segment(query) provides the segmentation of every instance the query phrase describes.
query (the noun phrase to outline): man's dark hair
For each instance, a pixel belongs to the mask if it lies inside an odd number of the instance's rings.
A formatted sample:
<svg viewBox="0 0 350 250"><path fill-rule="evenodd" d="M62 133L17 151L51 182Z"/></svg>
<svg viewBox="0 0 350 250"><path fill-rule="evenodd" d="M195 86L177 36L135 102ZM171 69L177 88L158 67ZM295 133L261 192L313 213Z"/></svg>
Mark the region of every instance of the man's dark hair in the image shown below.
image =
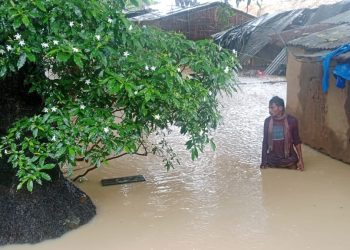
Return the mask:
<svg viewBox="0 0 350 250"><path fill-rule="evenodd" d="M277 96L275 96L269 101L269 105L272 105L273 103L280 107L283 107L283 111L285 108L284 100L281 98Z"/></svg>

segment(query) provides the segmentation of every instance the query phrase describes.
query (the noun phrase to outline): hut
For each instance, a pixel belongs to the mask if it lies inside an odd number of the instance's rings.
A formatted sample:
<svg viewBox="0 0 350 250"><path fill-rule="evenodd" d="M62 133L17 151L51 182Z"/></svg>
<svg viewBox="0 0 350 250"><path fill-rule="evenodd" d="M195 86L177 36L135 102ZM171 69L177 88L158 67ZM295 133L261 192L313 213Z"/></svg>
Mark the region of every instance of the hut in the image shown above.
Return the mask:
<svg viewBox="0 0 350 250"><path fill-rule="evenodd" d="M214 36L214 41L219 44L224 48L233 49L237 51L241 63L245 69L256 69L263 70L267 74L285 73L285 68L287 59L287 55L285 47L285 43L298 37L303 36L307 33L310 34L328 28L335 26L339 19L350 18L346 15L350 9L350 0L345 0L331 5L322 5L317 8L311 9L298 9L275 13L266 14L239 26L231 28ZM328 23L319 23L325 20L339 15L342 14L340 17Z"/></svg>
<svg viewBox="0 0 350 250"><path fill-rule="evenodd" d="M167 13L157 12L154 11L143 15L134 16L129 19L142 25L150 25L155 26L167 31L173 31L183 33L188 39L197 40L211 38L212 35L221 31L230 26L235 26L240 25L256 17L233 8L229 5L219 2L211 2L213 3L200 4L187 8L179 8Z"/></svg>
<svg viewBox="0 0 350 250"><path fill-rule="evenodd" d="M298 118L300 126L300 133L304 143L330 156L348 163L350 163L350 84L348 80L345 87L341 89L336 87L336 81L332 73L335 66L339 63L345 63L350 64L350 53L346 53L334 58L331 62L329 69L330 74L328 91L324 92L322 88L322 79L324 75L322 64L323 62L323 56L346 44L350 44L350 24L344 24L321 31L293 40L288 43L287 81L287 112Z"/></svg>

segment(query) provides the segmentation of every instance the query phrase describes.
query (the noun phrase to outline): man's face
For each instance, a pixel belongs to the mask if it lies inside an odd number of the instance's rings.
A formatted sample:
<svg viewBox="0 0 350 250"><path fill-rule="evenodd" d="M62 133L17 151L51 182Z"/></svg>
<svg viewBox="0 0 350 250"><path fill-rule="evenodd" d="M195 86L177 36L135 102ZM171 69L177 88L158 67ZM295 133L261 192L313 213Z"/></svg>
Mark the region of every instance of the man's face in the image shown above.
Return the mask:
<svg viewBox="0 0 350 250"><path fill-rule="evenodd" d="M283 113L283 107L279 106L278 106L274 103L272 103L269 107L269 111L270 115L274 117L278 117L282 115Z"/></svg>

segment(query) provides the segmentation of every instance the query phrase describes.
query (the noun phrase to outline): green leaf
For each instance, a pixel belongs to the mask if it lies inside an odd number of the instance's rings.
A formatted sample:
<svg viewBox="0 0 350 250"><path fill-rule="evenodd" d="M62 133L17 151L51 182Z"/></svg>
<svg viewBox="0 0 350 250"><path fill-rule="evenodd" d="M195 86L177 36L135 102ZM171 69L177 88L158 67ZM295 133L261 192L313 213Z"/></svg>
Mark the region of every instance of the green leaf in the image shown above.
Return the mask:
<svg viewBox="0 0 350 250"><path fill-rule="evenodd" d="M131 3L135 6L139 6L139 1L137 0L130 0Z"/></svg>
<svg viewBox="0 0 350 250"><path fill-rule="evenodd" d="M25 15L23 15L22 18L22 23L27 27L30 25L30 21L28 17Z"/></svg>
<svg viewBox="0 0 350 250"><path fill-rule="evenodd" d="M180 64L184 65L188 63L190 60L188 57L185 57L180 60Z"/></svg>
<svg viewBox="0 0 350 250"><path fill-rule="evenodd" d="M54 168L55 166L55 164L51 163L50 164L46 164L42 166L41 165L41 169L45 169L49 170Z"/></svg>
<svg viewBox="0 0 350 250"><path fill-rule="evenodd" d="M210 141L210 145L213 151L217 150L216 149L216 146L212 139Z"/></svg>
<svg viewBox="0 0 350 250"><path fill-rule="evenodd" d="M45 12L47 11L41 0L40 0L38 2L37 0L34 4L42 11Z"/></svg>
<svg viewBox="0 0 350 250"><path fill-rule="evenodd" d="M63 147L59 148L55 155L55 158L58 158L62 156L66 151L66 147L62 146Z"/></svg>
<svg viewBox="0 0 350 250"><path fill-rule="evenodd" d="M43 179L47 181L51 181L51 179L50 175L46 174L48 173L42 172L40 174Z"/></svg>
<svg viewBox="0 0 350 250"><path fill-rule="evenodd" d="M70 53L60 52L58 52L56 58L59 62L63 62L63 63L68 61L70 59L71 55Z"/></svg>
<svg viewBox="0 0 350 250"><path fill-rule="evenodd" d="M20 17L18 17L14 20L13 25L13 27L16 29L20 27L22 23L22 21Z"/></svg>
<svg viewBox="0 0 350 250"><path fill-rule="evenodd" d="M186 145L187 150L191 149L192 145L193 145L191 140L189 141L187 141L185 145Z"/></svg>
<svg viewBox="0 0 350 250"><path fill-rule="evenodd" d="M17 190L20 190L22 187L24 183L22 182L17 185Z"/></svg>
<svg viewBox="0 0 350 250"><path fill-rule="evenodd" d="M147 102L153 98L153 92L152 94L151 90L147 90L146 94L145 95L145 101Z"/></svg>
<svg viewBox="0 0 350 250"><path fill-rule="evenodd" d="M34 138L36 138L38 133L38 129L36 128L32 131L33 133Z"/></svg>
<svg viewBox="0 0 350 250"><path fill-rule="evenodd" d="M37 156L35 156L33 157L29 160L33 163L39 159L39 157Z"/></svg>
<svg viewBox="0 0 350 250"><path fill-rule="evenodd" d="M36 60L36 58L34 54L30 53L26 53L27 57L30 62L35 62Z"/></svg>
<svg viewBox="0 0 350 250"><path fill-rule="evenodd" d="M118 91L117 85L113 82L108 82L108 86L107 84L108 89L111 94L116 94Z"/></svg>
<svg viewBox="0 0 350 250"><path fill-rule="evenodd" d="M52 21L51 19L51 28L53 32L54 33L58 33L60 29L60 24L59 22L55 22L55 21L54 17Z"/></svg>
<svg viewBox="0 0 350 250"><path fill-rule="evenodd" d="M45 159L45 157L40 157L39 162L39 166L43 166L45 162L46 157Z"/></svg>
<svg viewBox="0 0 350 250"><path fill-rule="evenodd" d="M6 74L7 70L6 66L2 66L0 72L0 77L2 77Z"/></svg>
<svg viewBox="0 0 350 250"><path fill-rule="evenodd" d="M75 151L73 147L69 147L68 151L70 159L71 158L75 158Z"/></svg>
<svg viewBox="0 0 350 250"><path fill-rule="evenodd" d="M11 72L16 72L16 70L13 64L9 64L9 68Z"/></svg>
<svg viewBox="0 0 350 250"><path fill-rule="evenodd" d="M28 143L24 142L23 144L22 142L22 150L26 150L28 147Z"/></svg>
<svg viewBox="0 0 350 250"><path fill-rule="evenodd" d="M102 62L102 64L106 67L108 64L106 56L102 53L100 53L100 58Z"/></svg>
<svg viewBox="0 0 350 250"><path fill-rule="evenodd" d="M65 125L69 127L70 126L70 122L67 118L63 118L62 120Z"/></svg>
<svg viewBox="0 0 350 250"><path fill-rule="evenodd" d="M27 190L31 192L33 191L33 182L34 181L30 180L28 181L27 182Z"/></svg>
<svg viewBox="0 0 350 250"><path fill-rule="evenodd" d="M18 62L17 63L17 67L18 69L22 68L26 61L26 54L24 53L23 52L19 58Z"/></svg>
<svg viewBox="0 0 350 250"><path fill-rule="evenodd" d="M80 56L77 54L74 55L74 60L75 64L81 68L83 68L83 63Z"/></svg>
<svg viewBox="0 0 350 250"><path fill-rule="evenodd" d="M198 158L198 152L197 148L192 148L191 153L192 160L196 160L194 159Z"/></svg>

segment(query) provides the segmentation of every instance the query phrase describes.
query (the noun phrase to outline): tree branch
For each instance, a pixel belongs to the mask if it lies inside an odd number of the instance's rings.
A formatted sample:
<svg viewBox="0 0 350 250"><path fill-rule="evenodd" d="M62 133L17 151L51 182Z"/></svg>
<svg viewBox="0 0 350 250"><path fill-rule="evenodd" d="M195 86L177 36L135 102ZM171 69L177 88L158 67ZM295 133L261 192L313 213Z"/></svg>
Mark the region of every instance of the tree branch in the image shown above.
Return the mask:
<svg viewBox="0 0 350 250"><path fill-rule="evenodd" d="M95 144L91 146L91 148L86 151L85 154L91 152L91 150L98 146L98 143L102 142L101 141L101 139L99 139ZM81 161L79 162L84 161L84 157L78 157L80 158L75 158L76 161Z"/></svg>
<svg viewBox="0 0 350 250"><path fill-rule="evenodd" d="M142 141L141 140L139 147L137 149L136 153L134 153L132 154L143 156L147 156L148 154L146 147ZM86 170L83 174L77 176L73 179L73 183L74 182L80 178L85 176L86 175L91 171L97 169L97 166L94 166ZM119 158L123 156L129 154L127 153L123 153L121 154L107 158L106 161L108 161ZM143 153L137 153L141 146L142 146L145 152ZM75 159L78 161L79 160L81 161L85 159L83 158L79 158ZM94 147L96 145L95 143Z"/></svg>
<svg viewBox="0 0 350 250"><path fill-rule="evenodd" d="M114 159L119 158L129 153L122 153L122 154L108 158L107 157L106 161L109 161Z"/></svg>
<svg viewBox="0 0 350 250"><path fill-rule="evenodd" d="M85 176L86 175L91 171L98 168L96 167L98 166L93 166L95 167L92 167L86 170L83 174L77 176L73 179L73 183L74 182L80 178Z"/></svg>

